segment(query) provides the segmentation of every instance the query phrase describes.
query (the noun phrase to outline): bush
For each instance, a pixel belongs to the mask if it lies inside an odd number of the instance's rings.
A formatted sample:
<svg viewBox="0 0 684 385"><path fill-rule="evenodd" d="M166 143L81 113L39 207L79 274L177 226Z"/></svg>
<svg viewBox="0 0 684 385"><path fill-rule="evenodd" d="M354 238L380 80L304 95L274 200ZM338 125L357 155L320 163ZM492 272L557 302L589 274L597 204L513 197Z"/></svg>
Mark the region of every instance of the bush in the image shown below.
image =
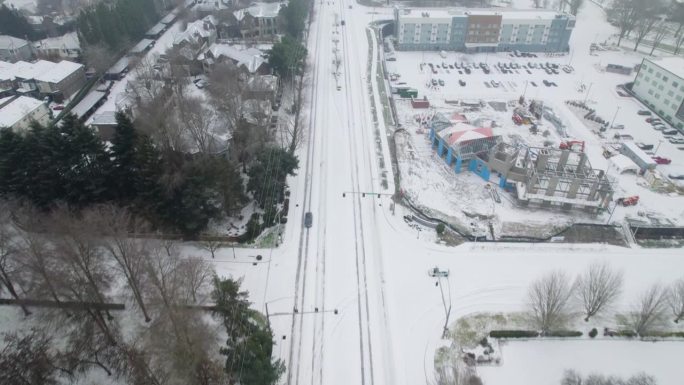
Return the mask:
<svg viewBox="0 0 684 385"><path fill-rule="evenodd" d="M671 337L684 338L684 332L662 332L655 331L651 332L648 332L641 336L644 337L655 337L666 338Z"/></svg>
<svg viewBox="0 0 684 385"><path fill-rule="evenodd" d="M598 332L596 328L594 328L588 333L589 337L594 338L597 336Z"/></svg>
<svg viewBox="0 0 684 385"><path fill-rule="evenodd" d="M619 330L613 335L619 337L624 337L633 338L637 336L637 333L631 330Z"/></svg>
<svg viewBox="0 0 684 385"><path fill-rule="evenodd" d="M566 330L553 330L544 334L544 336L549 337L579 337L583 335L584 334L580 331Z"/></svg>
<svg viewBox="0 0 684 385"><path fill-rule="evenodd" d="M436 227L436 231L438 235L442 235L444 233L445 229L445 225L443 223L439 223Z"/></svg>
<svg viewBox="0 0 684 385"><path fill-rule="evenodd" d="M527 330L492 330L489 334L491 338L533 338L539 336L539 332L535 331Z"/></svg>

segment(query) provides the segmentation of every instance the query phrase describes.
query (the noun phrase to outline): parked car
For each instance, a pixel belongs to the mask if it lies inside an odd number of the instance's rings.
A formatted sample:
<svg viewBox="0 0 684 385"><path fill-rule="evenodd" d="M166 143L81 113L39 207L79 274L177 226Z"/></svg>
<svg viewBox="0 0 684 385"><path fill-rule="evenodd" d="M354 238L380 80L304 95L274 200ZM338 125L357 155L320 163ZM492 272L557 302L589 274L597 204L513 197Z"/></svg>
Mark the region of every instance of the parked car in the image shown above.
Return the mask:
<svg viewBox="0 0 684 385"><path fill-rule="evenodd" d="M654 148L654 145L652 144L647 144L640 142L636 142L637 147L638 147L643 150L650 150Z"/></svg>
<svg viewBox="0 0 684 385"><path fill-rule="evenodd" d="M459 85L464 86L466 86L466 82L464 80L460 79L459 81Z"/></svg>
<svg viewBox="0 0 684 385"><path fill-rule="evenodd" d="M679 131L675 129L667 129L662 131L664 135L675 135L679 133Z"/></svg>
<svg viewBox="0 0 684 385"><path fill-rule="evenodd" d="M530 81L530 84L535 87L537 87L537 85L534 81Z"/></svg>
<svg viewBox="0 0 684 385"><path fill-rule="evenodd" d="M661 119L657 118L649 117L650 118L646 118L646 122L653 124L653 123L658 122L662 122Z"/></svg>
<svg viewBox="0 0 684 385"><path fill-rule="evenodd" d="M438 84L437 80L435 79L431 79L431 83L433 86L437 86Z"/></svg>
<svg viewBox="0 0 684 385"><path fill-rule="evenodd" d="M617 124L619 125L615 125L611 128L616 129L623 129L625 128L624 124Z"/></svg>
<svg viewBox="0 0 684 385"><path fill-rule="evenodd" d="M657 164L666 165L671 163L671 159L659 156L653 156L652 158Z"/></svg>
<svg viewBox="0 0 684 385"><path fill-rule="evenodd" d="M448 277L449 275L449 269L441 270L437 267L435 267L433 268L428 270L428 275L431 277Z"/></svg>
<svg viewBox="0 0 684 385"><path fill-rule="evenodd" d="M680 180L684 180L684 172L676 172L674 173L667 174L670 179Z"/></svg>
<svg viewBox="0 0 684 385"><path fill-rule="evenodd" d="M649 116L652 115L652 112L648 110L640 110L636 113L639 115L645 116Z"/></svg>
<svg viewBox="0 0 684 385"><path fill-rule="evenodd" d="M440 86L444 86L445 84L445 83L441 78L440 80L439 78L438 83Z"/></svg>

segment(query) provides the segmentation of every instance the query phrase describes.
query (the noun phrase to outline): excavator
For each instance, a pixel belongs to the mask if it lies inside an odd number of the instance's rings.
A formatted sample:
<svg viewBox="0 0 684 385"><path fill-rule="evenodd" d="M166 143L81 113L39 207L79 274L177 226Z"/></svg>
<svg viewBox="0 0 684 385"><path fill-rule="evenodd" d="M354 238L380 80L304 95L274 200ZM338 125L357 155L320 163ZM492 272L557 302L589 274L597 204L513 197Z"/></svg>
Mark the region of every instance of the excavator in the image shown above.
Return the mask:
<svg viewBox="0 0 684 385"><path fill-rule="evenodd" d="M564 150L571 150L575 151L584 152L585 146L585 141L572 140L570 141L565 141L560 143L559 148L559 149Z"/></svg>

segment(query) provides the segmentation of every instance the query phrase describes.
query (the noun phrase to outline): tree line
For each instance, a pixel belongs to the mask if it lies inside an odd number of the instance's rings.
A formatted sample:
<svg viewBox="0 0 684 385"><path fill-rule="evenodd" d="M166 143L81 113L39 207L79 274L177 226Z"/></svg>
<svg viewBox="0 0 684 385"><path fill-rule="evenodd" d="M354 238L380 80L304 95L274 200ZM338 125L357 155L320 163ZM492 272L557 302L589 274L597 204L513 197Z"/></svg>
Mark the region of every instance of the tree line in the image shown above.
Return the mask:
<svg viewBox="0 0 684 385"><path fill-rule="evenodd" d="M247 385L270 385L275 383L284 370L281 361L271 359L273 336L262 315L249 308L248 293L239 288L241 282L217 277L211 265L201 258L182 256L176 245L169 242L127 237L130 229L150 226L129 212L110 205L99 205L77 212L63 206L46 215L30 205L4 201L0 211L0 294L7 293L15 299L45 299L57 305L54 309L22 307L29 326L4 333L0 338L4 342L0 354L0 384L55 384L63 381L74 382L94 371L103 371L106 375L124 379L131 384L173 385L178 384L217 385L241 383ZM107 310L99 306L117 300L125 300L128 315ZM219 338L220 328L204 316L207 311L199 306L213 303L212 314L228 335L227 339ZM68 301L80 305L76 307L58 306Z"/></svg>
<svg viewBox="0 0 684 385"><path fill-rule="evenodd" d="M193 154L159 144L162 139L155 140L143 130L138 130L126 114L118 113L116 130L108 147L92 131L71 114L59 125L52 127L33 126L27 133L16 133L7 129L0 130L0 197L24 199L46 213L63 204L77 211L101 203L111 203L121 207L129 207L152 224L154 230L180 234L188 238L194 237L206 228L210 221L236 213L248 200L243 178L233 161L225 157L202 152ZM248 179L249 194L258 194L265 190L282 191L286 175L291 175L297 167L297 160L291 154L283 154L276 149L262 148L261 151L278 157L264 155L256 159ZM252 237L256 236L264 225L257 214ZM260 162L271 162L263 167ZM278 178L272 178L277 169Z"/></svg>
<svg viewBox="0 0 684 385"><path fill-rule="evenodd" d="M7 5L3 4L0 7L0 35L7 35L23 39L33 40L45 37L44 36L36 33L29 23L25 16L15 9L10 9Z"/></svg>
<svg viewBox="0 0 684 385"><path fill-rule="evenodd" d="M77 19L77 26L80 38L88 45L104 44L111 49L118 49L133 41L142 38L147 30L155 24L160 18L153 0L117 0L113 3L99 2L95 5L85 9L80 12Z"/></svg>
<svg viewBox="0 0 684 385"><path fill-rule="evenodd" d="M619 30L617 46L619 46L624 38L631 37L634 41L634 52L648 36L651 41L651 54L662 44L665 39L671 38L673 53L678 54L684 42L684 3L674 0L656 0L652 1L630 0L614 0L607 10L608 17Z"/></svg>
<svg viewBox="0 0 684 385"><path fill-rule="evenodd" d="M284 34L280 41L274 44L272 48L268 53L268 59L270 67L282 78L287 79L293 77L302 70L303 62L307 55L307 51L303 44L303 33L306 27L306 22L312 2L311 0L292 0L280 10L278 20L281 30Z"/></svg>
<svg viewBox="0 0 684 385"><path fill-rule="evenodd" d="M563 328L578 308L580 308L585 321L610 308L621 295L623 284L623 273L612 269L607 263L597 263L592 264L572 282L566 274L560 271L553 271L541 277L530 285L528 296L528 303L533 323L543 334ZM627 312L616 316L617 322L639 336L658 331L665 326L669 311L674 324L684 319L684 277L668 286L657 284L653 285L641 293Z"/></svg>

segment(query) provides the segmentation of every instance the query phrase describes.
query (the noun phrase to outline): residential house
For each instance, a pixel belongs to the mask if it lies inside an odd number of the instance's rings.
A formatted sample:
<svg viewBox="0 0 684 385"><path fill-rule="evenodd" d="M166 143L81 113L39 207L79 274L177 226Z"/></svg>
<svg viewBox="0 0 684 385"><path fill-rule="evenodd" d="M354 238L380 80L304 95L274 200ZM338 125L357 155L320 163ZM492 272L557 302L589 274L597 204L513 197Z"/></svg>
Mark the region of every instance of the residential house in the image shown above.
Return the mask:
<svg viewBox="0 0 684 385"><path fill-rule="evenodd" d="M14 63L12 70L12 74L14 77L14 85L15 89L18 94L33 96L38 96L38 89L35 81L35 77L52 69L55 63L44 60L39 60L32 63L31 62L21 61Z"/></svg>
<svg viewBox="0 0 684 385"><path fill-rule="evenodd" d="M215 43L217 36L217 30L216 28L217 22L216 18L210 15L187 25L186 29L175 38L173 45L181 55L189 60L195 60L199 54Z"/></svg>
<svg viewBox="0 0 684 385"><path fill-rule="evenodd" d="M37 57L52 59L55 58L74 60L80 59L82 52L77 32L71 32L61 36L43 39L34 43L34 47Z"/></svg>
<svg viewBox="0 0 684 385"><path fill-rule="evenodd" d="M30 42L26 40L6 35L0 35L0 60L12 62L23 60L28 60L32 58L33 54Z"/></svg>
<svg viewBox="0 0 684 385"><path fill-rule="evenodd" d="M8 128L14 131L21 131L28 130L33 122L36 122L43 125L47 125L50 121L50 112L47 106L44 102L28 97L20 96L0 108L0 128Z"/></svg>
<svg viewBox="0 0 684 385"><path fill-rule="evenodd" d="M45 96L50 96L53 100L60 101L69 97L81 89L86 83L85 67L81 64L72 62L66 60L62 60L54 65L50 70L39 74L34 77L40 95Z"/></svg>
<svg viewBox="0 0 684 385"><path fill-rule="evenodd" d="M278 16L282 7L286 6L286 2L267 3L255 2L250 7L238 10L233 13L239 23L241 36L244 38L269 38L279 33L278 26Z"/></svg>
<svg viewBox="0 0 684 385"><path fill-rule="evenodd" d="M254 75L249 78L245 84L244 95L245 100L246 99L267 100L274 104L278 88L278 77L274 75Z"/></svg>
<svg viewBox="0 0 684 385"><path fill-rule="evenodd" d="M201 55L197 58L203 62L203 66L206 72L218 63L224 63L228 62L233 64L241 71L246 74L266 74L270 73L267 61L263 51L259 49L251 47L247 48L243 46L224 44L213 44Z"/></svg>

